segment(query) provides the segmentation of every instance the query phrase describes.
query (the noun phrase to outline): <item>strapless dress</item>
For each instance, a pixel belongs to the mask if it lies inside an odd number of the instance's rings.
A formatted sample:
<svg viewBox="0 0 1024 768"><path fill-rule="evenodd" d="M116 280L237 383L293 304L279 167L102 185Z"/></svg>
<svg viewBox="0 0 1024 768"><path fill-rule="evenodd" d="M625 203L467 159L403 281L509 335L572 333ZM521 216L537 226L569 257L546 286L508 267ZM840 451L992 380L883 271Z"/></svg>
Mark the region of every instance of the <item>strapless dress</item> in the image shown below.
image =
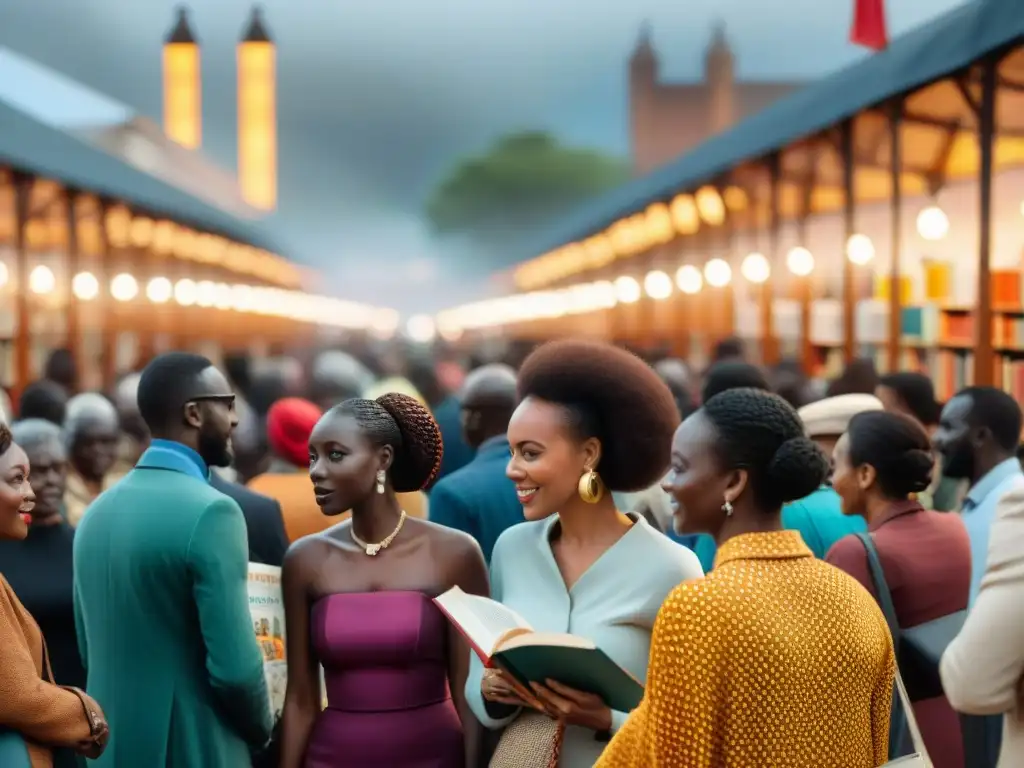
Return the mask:
<svg viewBox="0 0 1024 768"><path fill-rule="evenodd" d="M448 621L427 595L417 592L387 591L371 593L342 593L324 596L312 606L311 629L313 649L324 670L328 707L318 716L307 749L304 768L464 768L464 748L461 722L451 697L448 681Z"/></svg>

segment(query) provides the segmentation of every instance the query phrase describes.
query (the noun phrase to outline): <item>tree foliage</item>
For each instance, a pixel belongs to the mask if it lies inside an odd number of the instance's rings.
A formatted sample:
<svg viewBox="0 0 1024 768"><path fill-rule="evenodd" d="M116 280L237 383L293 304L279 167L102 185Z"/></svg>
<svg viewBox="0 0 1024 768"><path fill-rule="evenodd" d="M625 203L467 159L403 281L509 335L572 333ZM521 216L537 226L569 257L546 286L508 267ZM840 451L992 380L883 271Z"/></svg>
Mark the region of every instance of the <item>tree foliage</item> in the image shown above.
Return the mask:
<svg viewBox="0 0 1024 768"><path fill-rule="evenodd" d="M514 134L500 139L487 153L463 159L437 187L428 201L426 212L431 225L438 234L468 236L478 241L493 242L506 237L516 239L543 227L586 200L623 183L629 178L628 163L594 150L567 147L545 132L533 131Z"/></svg>

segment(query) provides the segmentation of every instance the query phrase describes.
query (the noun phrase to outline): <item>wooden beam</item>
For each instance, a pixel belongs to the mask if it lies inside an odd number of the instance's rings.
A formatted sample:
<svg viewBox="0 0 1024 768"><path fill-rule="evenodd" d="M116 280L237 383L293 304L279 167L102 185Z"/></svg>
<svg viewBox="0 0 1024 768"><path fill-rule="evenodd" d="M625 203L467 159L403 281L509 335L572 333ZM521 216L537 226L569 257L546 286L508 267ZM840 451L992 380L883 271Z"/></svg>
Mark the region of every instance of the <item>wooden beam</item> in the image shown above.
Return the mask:
<svg viewBox="0 0 1024 768"><path fill-rule="evenodd" d="M33 374L31 360L32 345L29 276L30 268L28 255L27 230L30 219L29 212L32 190L35 183L35 177L20 173L15 173L14 178L15 236L14 240L16 269L15 300L15 327L14 348L15 364L14 399L17 402L25 388L31 381Z"/></svg>
<svg viewBox="0 0 1024 768"><path fill-rule="evenodd" d="M762 283L760 301L762 337L764 347L763 360L766 365L773 365L779 363L779 344L774 325L774 298L773 281L777 279L777 271L781 268L780 246L781 215L780 211L781 185L781 156L777 152L769 158L769 213L768 252L766 256L770 266L769 279Z"/></svg>
<svg viewBox="0 0 1024 768"><path fill-rule="evenodd" d="M844 176L844 224L842 321L843 325L843 351L844 359L848 365L856 357L856 339L855 318L857 303L857 268L845 253L850 237L856 233L855 222L856 203L855 186L856 166L854 162L855 130L853 120L846 120L841 128L841 154Z"/></svg>
<svg viewBox="0 0 1024 768"><path fill-rule="evenodd" d="M978 141L980 153L979 174L979 233L977 307L975 326L974 384L982 386L992 385L994 377L994 357L992 341L992 294L991 273L993 176L997 87L997 59L991 57L982 64L981 84L982 90L979 106L979 120Z"/></svg>
<svg viewBox="0 0 1024 768"><path fill-rule="evenodd" d="M890 229L891 241L889 282L890 286L888 346L887 355L888 371L892 373L898 371L901 352L901 332L900 259L902 243L902 190L901 186L902 148L902 133L901 128L904 103L902 98L890 104L890 158L891 180L891 212Z"/></svg>
<svg viewBox="0 0 1024 768"><path fill-rule="evenodd" d="M120 329L119 319L110 290L110 282L115 273L107 223L107 217L112 205L109 200L101 199L99 205L100 254L97 277L101 287L99 299L102 303L101 358L102 383L105 390L112 386L117 377L117 345Z"/></svg>
<svg viewBox="0 0 1024 768"><path fill-rule="evenodd" d="M80 247L78 235L78 191L68 188L65 192L65 218L67 230L67 241L66 264L64 279L67 298L66 331L66 345L73 359L76 375L80 377L83 360L82 349L83 344L81 324L81 302L76 298L72 289L74 277L80 269ZM76 392L81 381L75 381Z"/></svg>

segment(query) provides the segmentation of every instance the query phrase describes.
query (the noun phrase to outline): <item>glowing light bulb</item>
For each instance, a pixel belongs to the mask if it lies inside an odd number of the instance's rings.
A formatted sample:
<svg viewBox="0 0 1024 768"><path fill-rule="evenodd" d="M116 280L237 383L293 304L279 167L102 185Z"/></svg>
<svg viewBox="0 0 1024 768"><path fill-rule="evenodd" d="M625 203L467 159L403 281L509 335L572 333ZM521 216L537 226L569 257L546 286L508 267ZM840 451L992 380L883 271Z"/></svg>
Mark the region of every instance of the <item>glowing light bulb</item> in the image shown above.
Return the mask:
<svg viewBox="0 0 1024 768"><path fill-rule="evenodd" d="M72 291L75 297L82 301L89 301L95 299L99 293L99 283L96 277L91 272L83 271L75 275L72 280Z"/></svg>
<svg viewBox="0 0 1024 768"><path fill-rule="evenodd" d="M629 304L634 303L641 298L641 289L639 284L634 278L627 276L617 278L614 284L617 300L622 303Z"/></svg>
<svg viewBox="0 0 1024 768"><path fill-rule="evenodd" d="M133 300L138 295L139 289L138 283L134 277L127 273L120 273L111 280L110 291L111 295L116 301L123 302L127 302Z"/></svg>
<svg viewBox="0 0 1024 768"><path fill-rule="evenodd" d="M165 277L154 277L147 283L146 294L148 299L152 302L158 304L162 304L167 302L173 297L173 286L170 280Z"/></svg>
<svg viewBox="0 0 1024 768"><path fill-rule="evenodd" d="M671 278L664 272L659 270L648 272L644 280L644 292L651 298L655 300L662 300L667 298L672 294L673 286Z"/></svg>
<svg viewBox="0 0 1024 768"><path fill-rule="evenodd" d="M746 280L755 284L761 284L767 281L770 275L770 265L766 257L762 254L758 252L754 252L747 255L744 259L741 265L741 273Z"/></svg>
<svg viewBox="0 0 1024 768"><path fill-rule="evenodd" d="M813 256L809 250L803 247L795 247L788 252L787 257L787 267L794 275L801 276L805 276L810 275L814 268L814 260Z"/></svg>
<svg viewBox="0 0 1024 768"><path fill-rule="evenodd" d="M714 287L723 287L729 284L732 278L732 271L728 262L720 258L715 258L706 263L704 270L704 278L708 284Z"/></svg>
<svg viewBox="0 0 1024 768"><path fill-rule="evenodd" d="M38 265L32 271L29 276L29 287L32 292L38 294L48 294L54 290L56 283L55 275L51 269L44 265Z"/></svg>

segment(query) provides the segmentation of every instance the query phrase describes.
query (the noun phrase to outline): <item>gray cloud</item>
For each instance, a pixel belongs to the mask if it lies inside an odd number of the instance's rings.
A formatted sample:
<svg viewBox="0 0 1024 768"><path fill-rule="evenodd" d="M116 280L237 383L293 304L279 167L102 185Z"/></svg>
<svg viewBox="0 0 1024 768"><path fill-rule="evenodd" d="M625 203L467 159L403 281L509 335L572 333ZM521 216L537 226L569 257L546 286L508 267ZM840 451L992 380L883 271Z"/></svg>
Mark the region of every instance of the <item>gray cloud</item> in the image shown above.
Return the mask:
<svg viewBox="0 0 1024 768"><path fill-rule="evenodd" d="M830 4L814 0L717 0L700 3L675 0L565 0L554 3L525 0L348 0L270 0L264 3L268 24L279 46L280 162L281 204L273 220L303 260L325 267L339 289L410 309L430 308L470 289L453 287L443 269L445 256L459 246L433 242L420 218L421 203L434 182L460 154L481 149L501 133L519 128L548 127L571 141L626 153L625 63L641 21L650 19L668 77L696 77L709 30L716 18L726 19L742 76L815 77L861 54L845 42L853 0ZM0 0L0 45L6 45L155 117L160 115L160 43L172 19L173 0ZM223 166L235 167L235 44L251 5L245 0L194 1L193 22L204 46L204 108L206 151ZM956 0L903 0L889 4L891 29L898 31L960 3ZM417 285L403 283L403 267L419 270Z"/></svg>

